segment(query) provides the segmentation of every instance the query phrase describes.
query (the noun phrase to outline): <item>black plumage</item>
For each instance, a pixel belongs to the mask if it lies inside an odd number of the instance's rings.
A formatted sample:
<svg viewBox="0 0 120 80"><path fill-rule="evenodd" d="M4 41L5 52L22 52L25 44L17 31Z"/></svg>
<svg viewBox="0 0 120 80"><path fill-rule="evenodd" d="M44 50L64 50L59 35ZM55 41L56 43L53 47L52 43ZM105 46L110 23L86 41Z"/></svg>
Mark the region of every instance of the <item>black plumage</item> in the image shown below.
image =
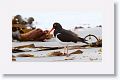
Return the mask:
<svg viewBox="0 0 120 80"><path fill-rule="evenodd" d="M73 32L72 31L63 29L61 25L58 23L54 23L53 26L54 30L55 28L54 32L54 36L58 38L60 41L65 42L72 42L77 43L78 42L82 42L87 44L86 40L83 38L78 37L78 35Z"/></svg>

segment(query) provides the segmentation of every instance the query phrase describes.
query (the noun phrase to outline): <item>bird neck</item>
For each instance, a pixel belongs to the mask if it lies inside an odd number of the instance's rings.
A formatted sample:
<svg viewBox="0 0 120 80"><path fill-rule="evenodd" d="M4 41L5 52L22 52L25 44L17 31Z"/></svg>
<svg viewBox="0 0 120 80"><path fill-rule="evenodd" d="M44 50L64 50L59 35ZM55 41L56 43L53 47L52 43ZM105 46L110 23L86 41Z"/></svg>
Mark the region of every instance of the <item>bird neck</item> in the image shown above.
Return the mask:
<svg viewBox="0 0 120 80"><path fill-rule="evenodd" d="M56 38L56 34L61 32L62 29L55 29L54 31L54 35Z"/></svg>

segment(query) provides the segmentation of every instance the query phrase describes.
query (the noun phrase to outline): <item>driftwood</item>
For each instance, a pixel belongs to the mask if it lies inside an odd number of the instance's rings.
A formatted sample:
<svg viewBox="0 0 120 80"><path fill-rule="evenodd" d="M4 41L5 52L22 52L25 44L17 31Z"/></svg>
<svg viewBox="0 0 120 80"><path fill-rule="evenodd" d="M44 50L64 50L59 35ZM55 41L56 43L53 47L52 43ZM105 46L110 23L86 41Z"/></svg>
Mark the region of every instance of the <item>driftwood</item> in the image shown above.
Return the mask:
<svg viewBox="0 0 120 80"><path fill-rule="evenodd" d="M12 61L16 61L16 58L13 54L12 57Z"/></svg>
<svg viewBox="0 0 120 80"><path fill-rule="evenodd" d="M65 54L59 51L54 52L48 53L48 56L65 56Z"/></svg>
<svg viewBox="0 0 120 80"><path fill-rule="evenodd" d="M72 54L82 54L84 52L80 50L76 50L76 51L68 54L64 53L63 53L59 51L48 53L48 56L68 56L69 55L70 56Z"/></svg>
<svg viewBox="0 0 120 80"><path fill-rule="evenodd" d="M14 48L18 48L16 49L21 48L35 48L35 45L33 44L28 44L30 45L26 45L14 47Z"/></svg>
<svg viewBox="0 0 120 80"><path fill-rule="evenodd" d="M62 49L64 47L45 47L39 46L41 47L35 47L34 44L29 44L31 45L27 45L15 47L12 49L12 53L27 52L30 52L32 50L25 51L20 49L25 48L35 48L33 49L37 48L36 52L37 51L42 51L51 50Z"/></svg>
<svg viewBox="0 0 120 80"><path fill-rule="evenodd" d="M12 48L12 52L14 53L23 52L28 52L32 50L27 51L21 50L19 49L23 48L37 48L36 52L37 51L41 51L52 50L61 49L65 47L42 47L44 46L35 47L35 45L34 44L31 44L27 45L19 46ZM71 46L68 48L73 49L84 49L90 47L102 47L102 39L98 39L97 42L95 42L90 44L84 45L82 45L78 46L80 45L76 46Z"/></svg>
<svg viewBox="0 0 120 80"><path fill-rule="evenodd" d="M15 57L34 57L34 55L30 54L20 54Z"/></svg>
<svg viewBox="0 0 120 80"><path fill-rule="evenodd" d="M12 53L24 52L25 52L25 51L14 48L12 49Z"/></svg>
<svg viewBox="0 0 120 80"><path fill-rule="evenodd" d="M90 47L102 47L102 40L100 38L98 41L93 43L89 44Z"/></svg>
<svg viewBox="0 0 120 80"><path fill-rule="evenodd" d="M89 37L93 37L98 41L90 43L87 45L85 46L96 47L102 47L102 39L98 39L95 35L88 34L90 35L88 35L83 39L87 40L85 39Z"/></svg>
<svg viewBox="0 0 120 80"><path fill-rule="evenodd" d="M35 50L37 51L41 51L52 50L61 49L61 46L60 48L58 47L51 47L49 48L43 48L39 50ZM23 52L30 52L32 50L26 51L18 49L12 49L12 53L16 53Z"/></svg>
<svg viewBox="0 0 120 80"><path fill-rule="evenodd" d="M69 54L82 54L83 52L84 51L78 50Z"/></svg>

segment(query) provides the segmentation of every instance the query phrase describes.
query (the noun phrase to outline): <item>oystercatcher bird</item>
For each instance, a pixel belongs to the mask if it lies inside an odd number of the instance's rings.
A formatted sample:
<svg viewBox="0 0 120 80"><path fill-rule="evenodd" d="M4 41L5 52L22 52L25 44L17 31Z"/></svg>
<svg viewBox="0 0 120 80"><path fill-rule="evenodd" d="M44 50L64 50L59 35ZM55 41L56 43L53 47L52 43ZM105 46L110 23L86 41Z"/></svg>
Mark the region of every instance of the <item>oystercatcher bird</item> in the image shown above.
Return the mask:
<svg viewBox="0 0 120 80"><path fill-rule="evenodd" d="M49 32L50 35L50 31L51 33L54 29L54 37L56 37L56 40L61 43L67 46L64 46L64 52L66 55L65 51L67 48L67 55L68 53L68 45L74 43L80 42L88 44L84 38L78 37L78 35L73 32L72 31L63 29L61 25L59 23L55 23L54 22L53 27Z"/></svg>

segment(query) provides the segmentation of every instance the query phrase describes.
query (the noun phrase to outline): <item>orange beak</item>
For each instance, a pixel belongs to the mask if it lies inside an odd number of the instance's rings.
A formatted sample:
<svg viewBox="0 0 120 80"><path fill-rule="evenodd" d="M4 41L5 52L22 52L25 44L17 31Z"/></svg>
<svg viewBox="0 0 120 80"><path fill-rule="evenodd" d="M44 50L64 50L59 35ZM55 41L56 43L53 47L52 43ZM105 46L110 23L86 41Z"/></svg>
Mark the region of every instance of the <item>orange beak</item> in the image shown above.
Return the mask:
<svg viewBox="0 0 120 80"><path fill-rule="evenodd" d="M47 33L49 34L55 29L53 28Z"/></svg>

